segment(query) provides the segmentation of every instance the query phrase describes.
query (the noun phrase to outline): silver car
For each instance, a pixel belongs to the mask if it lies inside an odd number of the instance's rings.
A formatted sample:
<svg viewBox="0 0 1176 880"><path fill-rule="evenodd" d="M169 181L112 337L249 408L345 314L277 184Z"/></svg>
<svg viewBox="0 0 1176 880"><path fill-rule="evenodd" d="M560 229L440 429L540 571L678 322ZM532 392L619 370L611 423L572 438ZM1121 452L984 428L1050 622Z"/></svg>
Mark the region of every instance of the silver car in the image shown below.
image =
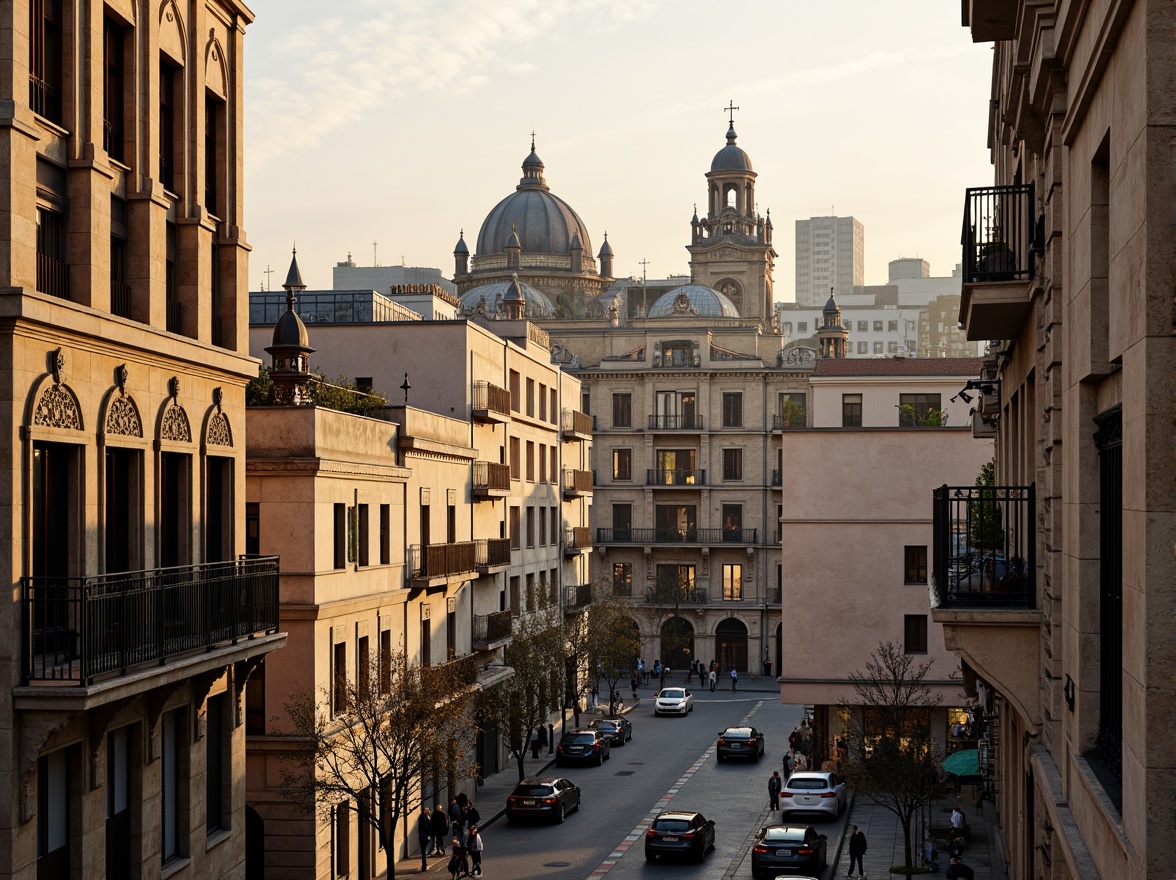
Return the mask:
<svg viewBox="0 0 1176 880"><path fill-rule="evenodd" d="M846 784L834 771L798 771L790 776L780 792L781 817L790 813L806 813L813 812L826 813L835 818L839 816L847 800Z"/></svg>
<svg viewBox="0 0 1176 880"><path fill-rule="evenodd" d="M693 698L691 692L687 689L679 687L671 687L660 690L656 696L654 705L655 715L686 715L693 710Z"/></svg>

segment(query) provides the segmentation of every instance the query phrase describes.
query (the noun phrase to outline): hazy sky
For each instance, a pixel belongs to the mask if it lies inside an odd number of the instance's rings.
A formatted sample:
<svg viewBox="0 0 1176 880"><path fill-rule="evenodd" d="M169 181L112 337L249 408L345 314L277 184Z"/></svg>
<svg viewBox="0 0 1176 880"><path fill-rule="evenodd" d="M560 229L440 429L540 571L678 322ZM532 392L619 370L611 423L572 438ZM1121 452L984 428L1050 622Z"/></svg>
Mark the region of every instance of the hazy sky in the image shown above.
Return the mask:
<svg viewBox="0 0 1176 880"><path fill-rule="evenodd" d="M454 243L463 227L472 252L483 217L517 185L533 129L549 186L585 220L594 254L608 231L617 275L640 275L644 258L651 278L686 272L692 207L705 199L705 178L713 154L725 144L727 101L734 100L736 131L755 168L758 209L771 214L775 229L777 299L793 299L795 220L815 215L855 215L866 227L866 283L884 283L889 259L917 255L929 260L934 275L947 275L958 261L964 188L992 183L985 138L992 49L971 42L956 3L948 0L727 0L330 0L250 0L257 19L246 34L246 231L251 244L250 288L259 289L269 264L275 288L284 280L291 244L297 242L303 278L310 287L331 287L331 267L352 252L358 265L372 265L374 240L380 265L436 266L452 276Z"/></svg>

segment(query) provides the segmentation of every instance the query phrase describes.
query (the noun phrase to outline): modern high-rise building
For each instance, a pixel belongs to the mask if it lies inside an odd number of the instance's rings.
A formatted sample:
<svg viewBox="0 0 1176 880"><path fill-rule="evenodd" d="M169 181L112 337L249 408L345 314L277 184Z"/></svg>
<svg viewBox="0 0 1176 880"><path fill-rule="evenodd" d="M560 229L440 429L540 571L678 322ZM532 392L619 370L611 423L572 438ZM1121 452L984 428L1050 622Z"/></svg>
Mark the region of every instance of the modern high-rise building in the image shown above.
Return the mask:
<svg viewBox="0 0 1176 880"><path fill-rule="evenodd" d="M831 288L839 294L848 293L856 286L864 285L864 227L855 217L825 216L796 221L795 272L795 300L798 305L820 307L828 298Z"/></svg>

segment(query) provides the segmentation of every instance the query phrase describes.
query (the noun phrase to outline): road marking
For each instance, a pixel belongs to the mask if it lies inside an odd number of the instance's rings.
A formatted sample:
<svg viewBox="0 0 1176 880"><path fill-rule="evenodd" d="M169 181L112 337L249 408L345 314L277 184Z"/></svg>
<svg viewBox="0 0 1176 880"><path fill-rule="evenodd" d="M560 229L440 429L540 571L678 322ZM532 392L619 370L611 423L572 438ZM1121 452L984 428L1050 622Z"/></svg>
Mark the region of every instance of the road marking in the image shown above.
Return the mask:
<svg viewBox="0 0 1176 880"><path fill-rule="evenodd" d="M691 778L706 762L714 753L717 747L717 743L712 743L657 802L640 822L588 876L591 878L602 877L633 847L642 840L653 821L662 810L668 809L672 800ZM737 726L747 725L765 701L759 699Z"/></svg>

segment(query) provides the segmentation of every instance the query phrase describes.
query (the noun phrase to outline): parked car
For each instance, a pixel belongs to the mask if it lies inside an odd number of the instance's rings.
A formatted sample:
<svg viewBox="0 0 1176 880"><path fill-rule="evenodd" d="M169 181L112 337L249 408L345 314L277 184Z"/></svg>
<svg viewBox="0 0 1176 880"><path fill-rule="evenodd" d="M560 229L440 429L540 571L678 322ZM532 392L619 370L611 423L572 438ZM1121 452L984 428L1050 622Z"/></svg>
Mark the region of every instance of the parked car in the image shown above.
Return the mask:
<svg viewBox="0 0 1176 880"><path fill-rule="evenodd" d="M818 834L812 826L772 825L761 829L754 842L751 855L752 880L772 880L782 872L802 870L813 875L818 875L827 863L827 835Z"/></svg>
<svg viewBox="0 0 1176 880"><path fill-rule="evenodd" d="M718 735L716 755L719 762L727 758L746 758L757 763L765 753L765 743L764 734L753 727L745 726L727 728Z"/></svg>
<svg viewBox="0 0 1176 880"><path fill-rule="evenodd" d="M610 757L610 748L607 739L592 728L579 728L570 730L562 736L556 750L555 762L558 767L566 763L581 762L594 763L598 766Z"/></svg>
<svg viewBox="0 0 1176 880"><path fill-rule="evenodd" d="M632 739L632 726L629 720L623 717L611 717L599 719L590 722L589 727L596 730L608 740L610 746L624 746L626 742Z"/></svg>
<svg viewBox="0 0 1176 880"><path fill-rule="evenodd" d="M679 687L664 688L657 693L654 705L655 715L680 715L684 716L693 710L693 698L691 692L687 689Z"/></svg>
<svg viewBox="0 0 1176 880"><path fill-rule="evenodd" d="M581 789L565 777L530 777L519 782L507 799L505 815L509 823L523 818L538 817L552 818L556 821L563 822L568 812L579 809L581 802Z"/></svg>
<svg viewBox="0 0 1176 880"><path fill-rule="evenodd" d="M818 812L827 813L833 817L839 816L846 802L847 794L845 782L834 772L826 771L799 771L789 776L780 793L781 816L796 812Z"/></svg>
<svg viewBox="0 0 1176 880"><path fill-rule="evenodd" d="M647 861L653 861L659 855L691 856L701 863L704 859L706 851L715 847L715 826L713 821L705 819L701 813L672 810L660 812L647 831L645 838L645 856Z"/></svg>

